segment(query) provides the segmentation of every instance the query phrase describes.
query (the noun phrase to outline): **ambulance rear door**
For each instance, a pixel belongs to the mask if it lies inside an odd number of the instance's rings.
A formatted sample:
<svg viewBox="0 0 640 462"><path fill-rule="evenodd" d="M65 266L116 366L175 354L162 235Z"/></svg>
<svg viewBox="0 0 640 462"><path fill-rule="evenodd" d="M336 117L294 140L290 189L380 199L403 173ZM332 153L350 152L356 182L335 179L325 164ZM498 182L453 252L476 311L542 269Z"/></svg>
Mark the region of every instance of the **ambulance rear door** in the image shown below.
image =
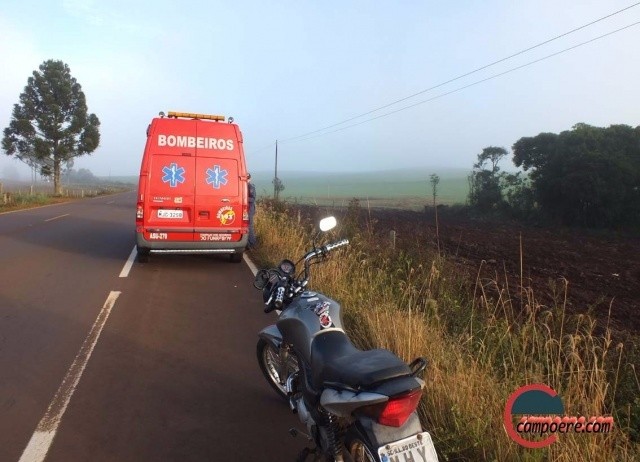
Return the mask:
<svg viewBox="0 0 640 462"><path fill-rule="evenodd" d="M195 223L195 206L194 195L196 176L196 156L195 137L197 126L197 121L166 118L157 120L153 128L148 182L149 186L145 214L145 238L152 240L183 241L193 241L193 230Z"/></svg>
<svg viewBox="0 0 640 462"><path fill-rule="evenodd" d="M229 124L217 122L198 121L198 144L196 160L195 211L195 226L194 240L204 242L236 242L241 240L242 208L242 192L240 186L240 163L238 142L234 128Z"/></svg>

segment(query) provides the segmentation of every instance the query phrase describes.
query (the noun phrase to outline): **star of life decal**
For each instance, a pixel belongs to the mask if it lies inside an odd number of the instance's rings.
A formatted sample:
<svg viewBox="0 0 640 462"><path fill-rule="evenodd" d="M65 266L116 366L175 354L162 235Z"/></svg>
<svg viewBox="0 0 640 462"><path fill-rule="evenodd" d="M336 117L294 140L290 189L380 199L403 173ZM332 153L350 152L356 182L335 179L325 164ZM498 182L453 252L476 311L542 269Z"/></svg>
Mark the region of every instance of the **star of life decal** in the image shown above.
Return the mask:
<svg viewBox="0 0 640 462"><path fill-rule="evenodd" d="M164 166L162 169L162 173L165 175L161 178L164 183L168 183L171 188L177 187L179 183L181 184L185 182L185 176L184 178L185 170L183 167L179 167L176 163L172 163L168 166Z"/></svg>
<svg viewBox="0 0 640 462"><path fill-rule="evenodd" d="M213 169L210 168L206 170L207 177L206 182L211 185L216 189L220 189L221 186L225 186L228 182L227 178L228 172L227 170L223 169L218 165L214 165Z"/></svg>

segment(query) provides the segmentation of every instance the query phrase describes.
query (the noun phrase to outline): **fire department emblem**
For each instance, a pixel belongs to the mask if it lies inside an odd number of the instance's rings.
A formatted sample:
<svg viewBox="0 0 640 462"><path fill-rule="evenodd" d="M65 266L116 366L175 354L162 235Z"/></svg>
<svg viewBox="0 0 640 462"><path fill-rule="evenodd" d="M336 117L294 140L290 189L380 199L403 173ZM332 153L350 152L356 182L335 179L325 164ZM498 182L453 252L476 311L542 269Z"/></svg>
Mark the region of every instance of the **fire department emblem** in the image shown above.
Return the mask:
<svg viewBox="0 0 640 462"><path fill-rule="evenodd" d="M218 210L217 215L216 215L222 225L232 225L235 220L235 212L231 206L224 206Z"/></svg>

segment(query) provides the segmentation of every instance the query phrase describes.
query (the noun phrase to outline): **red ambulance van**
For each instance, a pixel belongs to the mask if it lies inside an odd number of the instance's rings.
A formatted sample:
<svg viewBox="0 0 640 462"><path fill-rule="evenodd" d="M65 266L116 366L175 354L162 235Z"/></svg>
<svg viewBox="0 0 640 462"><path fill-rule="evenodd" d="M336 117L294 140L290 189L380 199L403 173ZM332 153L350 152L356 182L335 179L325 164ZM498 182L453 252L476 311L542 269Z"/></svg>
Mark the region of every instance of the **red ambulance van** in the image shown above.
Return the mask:
<svg viewBox="0 0 640 462"><path fill-rule="evenodd" d="M136 241L138 256L142 259L147 258L150 252L181 253L228 253L232 261L240 262L248 240L249 215L248 211L247 176L241 131L231 118L227 124L224 116L173 112L169 112L167 117L161 112L159 117L153 119L147 130L147 140L141 166L138 193L136 219Z"/></svg>

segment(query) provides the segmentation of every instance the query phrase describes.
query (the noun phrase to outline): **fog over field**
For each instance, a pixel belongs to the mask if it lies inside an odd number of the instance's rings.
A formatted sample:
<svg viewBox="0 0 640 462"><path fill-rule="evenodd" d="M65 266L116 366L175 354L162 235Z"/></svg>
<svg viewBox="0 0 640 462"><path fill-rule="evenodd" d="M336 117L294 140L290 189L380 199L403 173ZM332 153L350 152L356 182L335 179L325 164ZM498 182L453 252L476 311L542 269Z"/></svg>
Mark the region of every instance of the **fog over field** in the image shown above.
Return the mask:
<svg viewBox="0 0 640 462"><path fill-rule="evenodd" d="M404 169L373 171L365 171L356 173L284 171L278 173L279 178L283 181L285 188L280 197L285 200L292 201L344 204L354 198L373 201L371 205L380 205L380 199L396 199L391 203L399 206L403 205L409 208L420 208L425 204L432 204L433 194L430 179L430 174L437 174L440 179L437 189L437 204L465 203L468 192L468 176L471 169L441 168L439 169ZM273 197L273 180L274 172L264 171L251 172L259 197ZM137 188L138 176L102 176L98 179L107 182L119 182L128 184ZM409 199L408 203L402 202L402 199Z"/></svg>
<svg viewBox="0 0 640 462"><path fill-rule="evenodd" d="M280 197L289 200L300 200L304 202L339 203L355 198L363 200L398 199L413 199L412 203L421 198L420 203L431 203L433 199L430 175L435 173L441 178L437 188L437 203L443 204L464 203L468 192L468 177L470 169L442 168L438 169L404 169L373 171L354 173L328 172L309 172L291 171L279 172L278 176L286 187ZM273 197L273 172L259 171L252 174L259 195Z"/></svg>

